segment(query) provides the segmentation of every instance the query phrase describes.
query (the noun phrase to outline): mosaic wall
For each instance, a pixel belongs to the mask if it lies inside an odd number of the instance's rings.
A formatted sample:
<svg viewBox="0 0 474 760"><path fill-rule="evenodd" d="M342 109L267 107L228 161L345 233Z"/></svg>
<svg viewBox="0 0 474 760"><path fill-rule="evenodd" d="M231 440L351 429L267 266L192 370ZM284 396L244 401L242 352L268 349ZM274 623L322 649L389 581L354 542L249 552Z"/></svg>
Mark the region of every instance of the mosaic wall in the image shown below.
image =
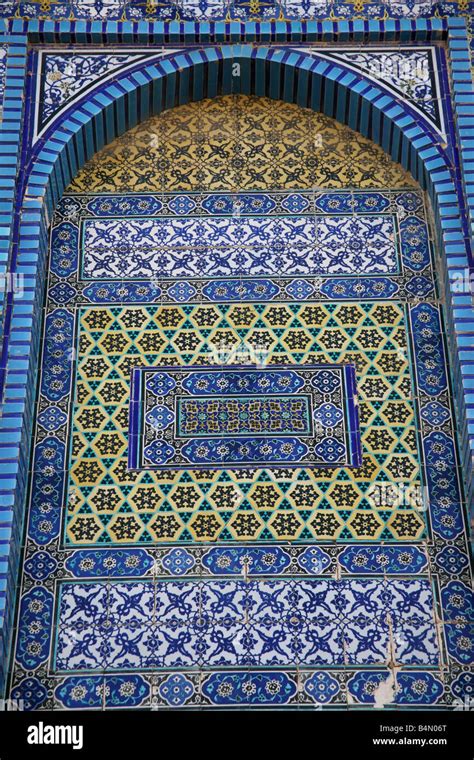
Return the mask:
<svg viewBox="0 0 474 760"><path fill-rule="evenodd" d="M109 146L80 172L59 205L53 222L26 545L10 693L35 708L330 705L373 705L379 685L392 684L395 705L449 705L465 696L472 678L471 599L451 395L431 231L424 196L410 177L369 141L321 115L265 99L235 96L183 106L146 122ZM276 462L265 438L251 450L256 427L285 437ZM243 434L232 450L244 467L229 467L228 440L213 444L222 431ZM298 428L315 432L316 443L287 437ZM198 442L191 453L182 442L188 433ZM220 467L192 467L213 457ZM237 365L230 380L222 365ZM182 465L172 468L178 445Z"/></svg>

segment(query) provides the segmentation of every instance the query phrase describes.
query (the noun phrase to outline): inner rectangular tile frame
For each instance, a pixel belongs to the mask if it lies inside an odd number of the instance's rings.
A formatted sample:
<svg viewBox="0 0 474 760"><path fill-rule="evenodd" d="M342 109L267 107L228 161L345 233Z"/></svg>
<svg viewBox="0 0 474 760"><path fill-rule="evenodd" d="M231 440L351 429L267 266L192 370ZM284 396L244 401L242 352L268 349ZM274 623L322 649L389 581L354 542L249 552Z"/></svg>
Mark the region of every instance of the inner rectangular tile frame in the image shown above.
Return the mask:
<svg viewBox="0 0 474 760"><path fill-rule="evenodd" d="M360 467L362 458L357 399L355 367L350 364L310 364L306 365L271 365L261 368L236 366L138 367L132 371L130 412L128 465L130 469L177 469L189 466L195 469L235 469L272 466L297 467Z"/></svg>

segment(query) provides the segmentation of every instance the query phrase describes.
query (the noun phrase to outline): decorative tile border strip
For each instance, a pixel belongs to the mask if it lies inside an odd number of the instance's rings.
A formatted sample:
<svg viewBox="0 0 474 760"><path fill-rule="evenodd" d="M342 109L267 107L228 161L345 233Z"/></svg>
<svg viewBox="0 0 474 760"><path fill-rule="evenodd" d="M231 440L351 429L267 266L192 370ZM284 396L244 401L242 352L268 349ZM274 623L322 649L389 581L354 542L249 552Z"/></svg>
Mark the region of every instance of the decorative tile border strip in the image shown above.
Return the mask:
<svg viewBox="0 0 474 760"><path fill-rule="evenodd" d="M139 44L199 44L252 42L267 43L302 42L347 42L366 43L399 41L403 43L438 40L445 39L448 26L447 18L429 17L425 19L403 18L388 18L383 20L363 19L350 19L346 20L303 21L299 22L271 21L213 21L205 22L173 21L169 22L159 21L96 21L90 20L66 21L14 19L10 20L0 18L0 30L12 34L27 34L29 42L46 44L55 43L102 44L105 36L110 43Z"/></svg>
<svg viewBox="0 0 474 760"><path fill-rule="evenodd" d="M468 247L472 244L474 233L474 91L471 67L471 53L466 25L462 19L455 19L452 24L449 35L449 45L450 63L449 73L454 102L455 118L454 126L457 140L459 169L462 180L464 202L463 206L466 222L465 241L462 241L460 235L450 234L450 248L454 254L462 251L464 244ZM472 302L474 271L472 265L453 272L450 289L451 299L450 303L454 319L457 347L458 363L453 365L458 370L456 386L463 389L463 396L460 400L461 419L467 418L467 440L464 447L466 454L466 470L472 462L474 454L474 310ZM471 480L470 500L472 521L474 520L473 485ZM458 262L462 268L462 256ZM453 254L453 262L458 259Z"/></svg>
<svg viewBox="0 0 474 760"><path fill-rule="evenodd" d="M88 109L65 123L52 142L46 145L38 163L36 191L33 182L25 199L21 230L24 247L17 268L15 250L10 270L25 276L26 298L6 312L6 335L10 345L9 368L14 369L7 377L2 424L6 439L4 459L0 465L6 474L4 497L8 515L3 533L6 545L11 544L9 574L5 563L4 586L10 576L9 588L14 589L20 541L18 533L12 534L12 525L20 524L25 483L26 451L21 451L20 442L28 442L32 404L31 392L37 355L38 335L34 328L34 310L42 291L41 271L46 250L45 233L52 208L70 178L84 162L106 140L99 130L94 137L91 121L99 118L105 103L90 103ZM449 337L456 375L455 386L459 391L460 428L466 477L472 479L473 425L465 426L464 413L472 407L472 379L469 375L471 331L474 323L469 293L459 298L453 285L459 274L469 270L467 230L462 225L459 204L460 183L444 161L442 149L430 147L430 139L417 124L389 99L379 103L377 94L361 91L366 103L362 106L362 119L349 124L378 142L416 176L432 197L440 235L446 255L447 269L448 316L457 329ZM198 26L181 22L170 23L84 22L15 21L2 24L3 29L14 34L29 34L30 41L102 42L104 33L112 43L118 41L133 43L152 41L186 42L212 40L229 42L242 38L260 41L300 40L305 41L380 41L390 38L401 42L442 38L448 28L448 48L452 54L467 37L464 19L389 20L385 22L371 21L277 23L220 23ZM131 127L134 122L132 93L137 86L136 81L119 94L132 117L126 126ZM454 103L458 127L465 128L470 114L459 101ZM16 145L18 141L21 96L15 95L16 123ZM467 148L466 178L470 181L470 144ZM26 49L26 37L14 40ZM11 203L7 193L0 193L0 199ZM458 357L468 363L459 371ZM8 614L3 636L8 636ZM345 87L337 86L340 93L348 93ZM57 165L54 159L60 152L62 157ZM113 101L109 100L107 110L113 110ZM168 70L167 74L175 78L176 74ZM32 274L37 266L38 276Z"/></svg>
<svg viewBox="0 0 474 760"><path fill-rule="evenodd" d="M472 303L474 213L474 160L473 141L474 90L470 67L468 31L465 19L455 18L449 20L448 43L449 64L448 69L452 93L453 113L453 142L456 146L455 159L457 164L456 183L457 195L453 193L454 188L444 195L439 217L437 221L439 240L443 241L446 258L446 308L448 315L448 340L454 377L454 388L458 403L458 421L464 472L467 488L467 499L471 522L471 540L474 540L474 478L473 473L474 451L474 415L472 390L474 378L474 310Z"/></svg>
<svg viewBox="0 0 474 760"><path fill-rule="evenodd" d="M381 568L389 575L417 575L427 571L428 561L425 545L401 545L377 546L360 544L345 546L341 545L327 546L296 544L291 546L285 545L234 546L203 547L195 545L184 547L154 547L151 552L146 549L125 547L100 549L78 549L69 554L65 562L65 577L82 579L106 577L108 565L115 568L115 577L151 577L155 578L188 577L206 578L215 576L230 577L250 575L254 577L324 575L339 576L363 574L367 576L380 574ZM46 579L55 572L57 565L54 557L40 550L33 553L25 564L25 571L31 579ZM446 564L448 574L462 574L466 569L465 557L450 553L450 562ZM457 561L451 561L454 555Z"/></svg>
<svg viewBox="0 0 474 760"><path fill-rule="evenodd" d="M464 704L465 696L471 686L470 673L461 670L452 684L447 686L442 671L431 672L412 670L398 673L396 678L391 670L376 669L356 671L346 670L309 671L300 669L267 671L183 672L164 672L160 675L144 676L133 674L68 676L58 684L51 682L53 697L48 699L47 688L35 677L25 678L12 692L12 699L23 699L27 710L41 709L132 709L182 708L233 707L317 709L327 705L331 709L344 709L358 707L387 706L378 702L377 687L383 682L384 687L389 686L394 692L393 704L405 708L422 707L440 709L450 704L454 708Z"/></svg>
<svg viewBox="0 0 474 760"><path fill-rule="evenodd" d="M175 21L179 19L195 23L224 22L230 19L246 22L283 19L282 23L293 23L310 19L335 19L342 20L356 16L367 20L387 17L400 18L424 18L432 16L453 15L469 12L473 3L453 2L438 2L409 0L361 3L325 0L258 0L252 3L248 0L158 0L151 3L141 0L107 0L97 3L93 0L85 4L79 0L49 0L47 5L39 0L3 0L0 16L5 17L23 17L30 19L68 21L72 18L80 20L118 22L125 20L132 22L147 21Z"/></svg>
<svg viewBox="0 0 474 760"><path fill-rule="evenodd" d="M10 318L6 307L12 300L14 290L18 290L14 272L15 245L18 233L18 218L15 207L15 187L20 169L21 139L23 112L23 95L25 86L27 42L25 37L0 34L0 49L3 53L0 68L2 91L0 95L0 322L0 332L3 338L8 329ZM3 681L8 653L10 632L15 602L18 569L24 514L14 494L16 490L19 499L23 499L29 459L26 455L28 418L29 413L21 399L17 401L12 398L16 419L12 426L7 413L0 416L0 663L0 682ZM10 370L12 383L23 382L16 373L27 365L13 358ZM25 425L25 453L20 462L17 455L23 425ZM18 423L24 412L26 417L23 424ZM6 349L6 341L2 340L2 354Z"/></svg>

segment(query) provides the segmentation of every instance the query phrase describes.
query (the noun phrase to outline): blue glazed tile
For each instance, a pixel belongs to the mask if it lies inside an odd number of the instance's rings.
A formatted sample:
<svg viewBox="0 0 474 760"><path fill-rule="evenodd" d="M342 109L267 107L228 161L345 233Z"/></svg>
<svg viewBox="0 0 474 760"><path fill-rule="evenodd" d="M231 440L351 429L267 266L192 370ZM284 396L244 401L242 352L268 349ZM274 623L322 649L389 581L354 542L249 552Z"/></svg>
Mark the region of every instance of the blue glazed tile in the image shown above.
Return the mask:
<svg viewBox="0 0 474 760"><path fill-rule="evenodd" d="M361 462L358 422L353 391L355 383L354 367L332 365L308 366L301 368L268 368L240 370L236 367L180 368L164 367L133 370L131 390L129 467L133 469L181 468L185 462L195 469L240 468L259 466L360 466ZM355 440L347 443L348 432L355 433ZM318 404L317 398L324 398L324 402ZM170 434L172 424L176 433Z"/></svg>
<svg viewBox="0 0 474 760"><path fill-rule="evenodd" d="M348 688L359 703L381 706L383 697L379 700L377 696L377 689L382 686L388 687L392 692L392 696L388 704L401 705L427 705L436 704L443 693L443 686L441 681L428 672L400 673L395 679L389 671L376 672L372 671L358 674L349 681Z"/></svg>
<svg viewBox="0 0 474 760"><path fill-rule="evenodd" d="M210 700L211 704L228 707L239 706L265 707L280 706L287 704L297 691L295 682L286 673L276 671L272 672L252 673L215 673L206 678L202 687L203 694Z"/></svg>
<svg viewBox="0 0 474 760"><path fill-rule="evenodd" d="M55 653L55 667L58 672L88 669L112 670L172 668L176 666L291 666L297 656L300 666L355 664L384 664L389 633L385 618L389 613L397 636L397 661L408 664L438 665L439 657L430 603L432 591L426 581L332 581L315 580L296 581L289 587L278 581L206 581L203 585L182 581L159 583L156 592L164 613L155 618L150 614L149 599L154 587L151 582L96 584L65 583L61 587ZM115 616L122 599L131 594L135 597L134 611L128 615L137 615L134 639L139 634L140 645L136 646L127 633L127 614L123 613L114 634L103 628L104 614ZM184 598L192 610L201 610L202 621L185 641L169 618L171 610L176 619L182 619ZM323 619L315 610L306 612L296 604L301 593L310 600L316 593L325 600L326 613ZM416 599L416 612L411 619L403 614L404 607L410 608L410 595ZM284 612L280 622L274 619L269 629L269 621L275 604ZM34 637L25 630L23 634L26 649ZM93 642L87 635L87 628L93 628L97 634ZM81 646L75 646L70 642L73 629L75 639ZM279 642L276 649L269 644L272 638ZM221 641L217 649L212 645L213 638Z"/></svg>
<svg viewBox="0 0 474 760"><path fill-rule="evenodd" d="M102 677L93 676L85 677L72 677L65 679L55 692L55 696L60 704L67 709L128 709L139 706L148 698L150 691L150 686L144 679L137 675Z"/></svg>
<svg viewBox="0 0 474 760"><path fill-rule="evenodd" d="M195 691L193 683L185 676L179 673L175 673L167 677L162 683L159 688L160 694L167 705L174 707L182 707L193 695Z"/></svg>
<svg viewBox="0 0 474 760"><path fill-rule="evenodd" d="M319 207L312 206L314 193L248 194L239 208L232 197L208 196L206 208L190 195L164 197L172 224L167 246L179 238L179 222L189 238L189 258L177 277L170 257L157 263L152 252L166 229L160 217L162 198L90 199L85 225L60 214L54 232L50 313L46 321L44 367L41 387L45 403L36 420L42 431L32 472L34 488L29 525L31 543L23 568L39 587L35 597L25 588L22 603L24 618L17 651L18 663L36 673L50 645L51 581L68 551L60 606L56 661L67 674L54 689L56 704L66 708L137 707L150 704L150 684L145 674L103 675L102 668L119 669L100 619L90 621L103 646L89 649L81 660L70 648L69 625L85 621L74 608L74 589L85 598L96 592L101 603L105 579L126 596L136 592L145 640L132 654L137 669L155 668L153 636L174 635L165 617L154 629L146 599L155 584L160 594L199 595L210 614L206 620L194 621L201 665L213 660L205 642L227 590L242 614L259 604L264 590L287 607L288 616L272 630L286 639L284 656L270 648L267 659L255 651L252 636L261 636L267 622L257 612L236 638L245 653L219 629L223 661L232 671L203 674L202 692L212 705L276 706L296 703L297 677L291 669L301 655L311 670L303 675L305 704L342 704L339 667L350 665L349 690L358 704L374 704L379 686L390 676L385 672L387 627L383 617L389 607L399 640L398 661L418 669L400 674L393 688L395 705L434 705L443 699L443 685L435 672L419 669L440 664L433 629L433 608L441 598L449 662L469 662L468 597L464 583L466 562L459 471L452 430L453 420L443 338L445 332L436 303L428 235L421 205L413 207L408 193L325 193L318 197ZM205 552L186 527L186 546L140 549L100 546L111 538L105 529L89 549L72 550L59 543L62 496L68 464L62 433L69 418L69 401L73 378L73 311L80 302L99 307L148 304L191 306L204 296L207 305L287 303L319 300L337 308L338 301L404 303L419 424L420 452L428 488L433 559L424 553L405 524L398 527L399 544L387 546L307 545L309 534L288 546L206 547ZM307 638L301 636L297 593L312 595L317 588L350 604L356 591L384 613L363 621L351 609L343 621L336 603L329 602L330 618L313 655ZM422 74L413 91L412 77L392 65L391 81L434 122L438 117L432 81L421 63ZM163 705L192 705L198 691L191 674L162 672L158 691ZM74 14L89 18L82 28L100 43L104 39L103 14L112 20L116 11L136 19L146 16L140 4L125 8L118 2L105 8L74 6ZM32 709L46 703L47 692L39 679L20 675L12 693ZM231 233L245 242L208 271L202 271L217 235ZM25 347L35 329L31 299L14 317L13 339ZM85 112L81 112L88 134L80 161L114 134L110 115L93 132ZM219 2L179 4L180 18L221 19L224 5ZM75 157L68 147L50 192L49 207L75 169ZM404 20L386 25L392 35L400 29L408 40L425 39L432 22L414 24ZM463 231L452 212L455 198L440 207L447 241L463 240ZM453 193L453 184L443 162L435 159L427 168L434 171L430 181L444 195ZM411 111L403 121L420 148L430 140L423 121ZM22 367L10 366L8 397L24 394ZM394 14L407 17L431 11L409 1L392 8ZM152 257L152 283L142 257L132 257L136 235ZM361 22L357 28L379 42L384 28L378 21ZM405 165L415 166L416 154L405 133L399 140ZM457 700L470 691L468 675L455 678L450 690ZM154 427L167 429L169 418L156 405L147 412ZM286 24L263 24L258 33L284 39ZM338 29L333 22L307 27L330 41ZM388 120L381 119L372 132L389 149ZM67 119L57 136L66 144L80 122ZM41 197L45 167L32 179L30 195ZM37 229L24 247L33 254L23 264L33 273ZM314 17L328 13L322 4L306 2L303 12ZM126 85L132 125L137 117L133 85ZM171 18L176 7L158 3L155 18ZM365 95L383 110L392 106L372 89ZM468 330L472 317L458 308L455 319ZM70 34L71 25L44 26L46 32ZM251 253L264 239L265 256L255 264ZM368 133L373 112L362 110L361 128ZM438 579L433 590L425 575L428 561ZM467 388L471 380L468 352L462 352ZM294 97L288 76L281 78L287 99ZM135 28L141 40L147 41L148 23ZM247 9L236 1L224 11L244 13ZM96 499L97 511L108 509L107 495ZM217 30L223 35L240 31L223 23ZM297 12L288 1L281 6L285 17ZM448 252L464 267L463 249ZM349 79L339 80L339 91L347 97ZM261 3L262 18L271 17L270 3ZM135 624L120 630L130 643ZM285 670L265 671L271 658ZM346 581L317 577L335 571ZM365 649L357 651L355 641L362 631ZM183 27L176 23L171 29L179 42ZM381 647L369 643L375 628ZM355 672L367 664L376 665L377 670ZM125 243L127 262L116 252ZM203 573L213 577L197 589ZM358 64L374 67L375 56ZM82 674L89 665L101 675ZM108 252L100 236L113 240ZM318 494L322 514L327 495ZM107 614L116 601L102 602ZM53 91L67 73L50 83ZM205 255L194 255L197 244L201 244ZM167 575L170 586L154 580ZM116 23L108 27L110 35L117 35ZM382 582L378 572L395 576ZM62 106L66 89L56 94ZM14 484L7 467L5 482ZM190 661L196 653L182 651ZM71 579L95 579L85 584ZM200 233L192 232L198 218Z"/></svg>

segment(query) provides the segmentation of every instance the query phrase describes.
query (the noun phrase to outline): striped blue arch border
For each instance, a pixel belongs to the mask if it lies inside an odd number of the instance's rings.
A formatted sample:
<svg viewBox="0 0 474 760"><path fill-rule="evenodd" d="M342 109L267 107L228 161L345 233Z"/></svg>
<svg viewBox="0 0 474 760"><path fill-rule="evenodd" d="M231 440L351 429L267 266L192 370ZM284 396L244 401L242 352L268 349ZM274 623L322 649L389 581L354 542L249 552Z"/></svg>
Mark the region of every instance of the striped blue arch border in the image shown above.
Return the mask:
<svg viewBox="0 0 474 760"><path fill-rule="evenodd" d="M375 42L388 41L405 43L419 41L430 41L444 38L453 19L464 23L464 18L451 19L444 17L372 20L357 19L337 20L281 21L214 21L203 22L183 21L88 21L84 20L62 21L35 19L0 19L0 32L27 35L30 42L43 44L58 43L93 44L107 43L140 44L200 44L253 42L264 43L293 42Z"/></svg>
<svg viewBox="0 0 474 760"><path fill-rule="evenodd" d="M470 236L474 226L474 100L465 20L458 18L376 22L315 22L287 24L185 24L167 25L167 43L213 42L223 36L227 45L185 52L121 77L75 106L32 152L23 140L29 108L26 80L26 48L28 42L103 42L152 43L166 33L162 24L107 22L6 22L3 28L9 33L0 37L9 43L9 63L0 133L0 274L13 273L23 276L25 292L18 301L11 289L2 305L3 348L1 369L0 470L0 682L4 679L11 633L23 524L24 503L28 478L29 448L40 337L37 316L44 290L49 221L62 192L85 162L106 144L147 117L186 102L233 92L263 95L322 111L378 143L395 161L399 161L429 193L435 210L439 243L444 253L446 305L463 462L469 502L473 504L472 463L474 448L474 311L470 294L456 294L455 284L471 265ZM407 42L446 38L449 58L449 72L454 94L454 121L460 172L435 133L410 113L409 108L351 71L294 52L231 42L235 31L238 40L267 41L312 41L385 40ZM241 65L240 89L236 90L231 67L237 62Z"/></svg>

